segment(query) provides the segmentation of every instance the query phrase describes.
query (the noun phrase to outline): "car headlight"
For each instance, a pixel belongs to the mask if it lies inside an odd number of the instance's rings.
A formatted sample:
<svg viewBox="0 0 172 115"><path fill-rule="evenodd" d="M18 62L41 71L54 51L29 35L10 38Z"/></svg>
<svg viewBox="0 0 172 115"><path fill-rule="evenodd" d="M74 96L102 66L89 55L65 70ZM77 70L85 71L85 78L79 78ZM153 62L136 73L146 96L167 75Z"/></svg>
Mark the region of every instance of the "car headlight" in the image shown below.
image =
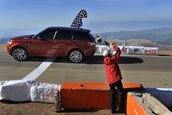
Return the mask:
<svg viewBox="0 0 172 115"><path fill-rule="evenodd" d="M9 44L9 45L13 43L12 41L8 41L7 44Z"/></svg>

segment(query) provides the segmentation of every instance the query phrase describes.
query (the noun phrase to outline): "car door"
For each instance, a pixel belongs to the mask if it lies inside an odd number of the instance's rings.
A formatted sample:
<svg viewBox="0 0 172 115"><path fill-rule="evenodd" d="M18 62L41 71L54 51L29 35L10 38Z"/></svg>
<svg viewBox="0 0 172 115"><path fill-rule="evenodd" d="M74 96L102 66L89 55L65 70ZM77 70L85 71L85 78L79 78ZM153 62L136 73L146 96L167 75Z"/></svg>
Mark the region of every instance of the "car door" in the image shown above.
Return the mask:
<svg viewBox="0 0 172 115"><path fill-rule="evenodd" d="M55 47L57 51L56 52L56 56L63 56L61 57L66 56L67 51L69 47L71 44L71 36L72 38L70 31L66 30L58 29L60 30L56 30L56 35L54 40L53 41L54 46L53 44L54 48Z"/></svg>
<svg viewBox="0 0 172 115"><path fill-rule="evenodd" d="M73 44L77 45L77 47L79 47L83 52L86 48L87 50L87 42L86 41L88 40L85 39L84 32L76 32L78 31L72 33L73 37Z"/></svg>
<svg viewBox="0 0 172 115"><path fill-rule="evenodd" d="M55 35L55 30L51 29L47 29L41 32L33 39L32 39L30 44L29 47L31 55L36 56L54 56L56 51L57 50L53 48L53 38Z"/></svg>

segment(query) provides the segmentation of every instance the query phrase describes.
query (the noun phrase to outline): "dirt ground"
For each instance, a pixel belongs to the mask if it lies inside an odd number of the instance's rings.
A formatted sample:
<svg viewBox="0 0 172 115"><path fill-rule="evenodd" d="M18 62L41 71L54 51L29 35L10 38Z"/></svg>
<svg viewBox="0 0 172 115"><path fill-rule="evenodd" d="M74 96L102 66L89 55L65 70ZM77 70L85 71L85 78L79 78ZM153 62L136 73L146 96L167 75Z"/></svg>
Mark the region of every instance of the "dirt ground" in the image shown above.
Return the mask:
<svg viewBox="0 0 172 115"><path fill-rule="evenodd" d="M167 55L172 56L172 50L160 50L159 53L159 55L162 55L169 56Z"/></svg>
<svg viewBox="0 0 172 115"><path fill-rule="evenodd" d="M10 102L6 101L8 102L2 102L1 100L0 105L0 115L78 115L82 114L99 115L111 115L111 111L109 110L89 110L85 111L81 110L71 111L63 111L59 113L57 112L55 112L55 104L45 103L28 102L20 103L14 103ZM123 113L119 114L119 113L116 115L126 115Z"/></svg>

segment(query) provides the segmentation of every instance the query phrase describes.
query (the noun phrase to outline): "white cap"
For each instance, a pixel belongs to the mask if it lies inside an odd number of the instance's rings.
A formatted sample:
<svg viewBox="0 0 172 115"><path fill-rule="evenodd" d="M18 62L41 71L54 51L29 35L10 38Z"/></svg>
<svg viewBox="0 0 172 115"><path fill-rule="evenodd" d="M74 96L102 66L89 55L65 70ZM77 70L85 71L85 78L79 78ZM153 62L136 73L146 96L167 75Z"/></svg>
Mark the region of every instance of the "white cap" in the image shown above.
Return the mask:
<svg viewBox="0 0 172 115"><path fill-rule="evenodd" d="M109 55L109 50L104 50L103 55L104 57L108 55Z"/></svg>

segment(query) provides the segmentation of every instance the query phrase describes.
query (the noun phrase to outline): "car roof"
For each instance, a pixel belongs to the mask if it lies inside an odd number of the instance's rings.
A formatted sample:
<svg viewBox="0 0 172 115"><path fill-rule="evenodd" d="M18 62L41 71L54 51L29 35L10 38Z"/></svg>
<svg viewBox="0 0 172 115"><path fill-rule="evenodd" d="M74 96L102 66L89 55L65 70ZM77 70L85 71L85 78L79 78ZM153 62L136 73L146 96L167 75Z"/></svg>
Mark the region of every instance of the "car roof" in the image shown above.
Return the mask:
<svg viewBox="0 0 172 115"><path fill-rule="evenodd" d="M76 31L86 32L90 32L90 30L86 29L78 28L64 27L49 27L45 29L54 29L63 30Z"/></svg>

